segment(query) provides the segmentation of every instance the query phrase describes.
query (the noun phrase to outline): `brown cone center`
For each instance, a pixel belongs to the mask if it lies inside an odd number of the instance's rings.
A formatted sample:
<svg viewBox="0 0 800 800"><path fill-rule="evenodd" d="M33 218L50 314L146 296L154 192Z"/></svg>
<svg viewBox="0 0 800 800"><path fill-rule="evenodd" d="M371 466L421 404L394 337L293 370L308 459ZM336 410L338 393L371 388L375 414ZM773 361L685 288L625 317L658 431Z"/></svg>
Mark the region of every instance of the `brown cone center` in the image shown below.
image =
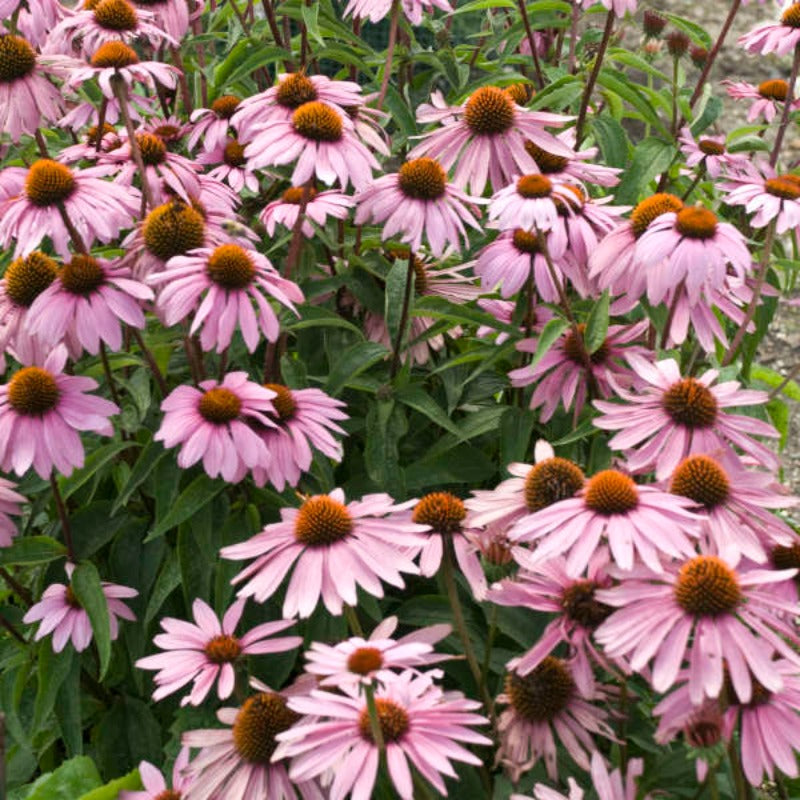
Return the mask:
<svg viewBox="0 0 800 800"><path fill-rule="evenodd" d="M432 532L444 534L453 534L461 531L461 524L466 516L466 510L462 501L454 495L448 492L435 492L427 495L418 502L414 509L412 517L414 523L431 526Z"/></svg>
<svg viewBox="0 0 800 800"><path fill-rule="evenodd" d="M10 83L25 77L34 71L36 63L36 53L28 42L20 36L6 34L0 36L0 83Z"/></svg>
<svg viewBox="0 0 800 800"><path fill-rule="evenodd" d="M6 285L6 293L16 305L28 308L39 295L52 284L57 274L57 266L55 261L39 251L34 251L24 258L17 259L10 264L3 277Z"/></svg>
<svg viewBox="0 0 800 800"><path fill-rule="evenodd" d="M306 139L318 142L335 142L341 140L343 133L343 126L341 117L329 106L317 101L313 101L304 104L295 110L292 116L292 121L295 131Z"/></svg>
<svg viewBox="0 0 800 800"><path fill-rule="evenodd" d="M681 568L674 587L674 593L677 603L687 612L695 616L716 616L733 611L743 599L736 574L726 563L716 556L700 555L685 563Z"/></svg>
<svg viewBox="0 0 800 800"><path fill-rule="evenodd" d="M241 399L229 389L222 387L213 387L204 393L199 402L198 410L207 421L219 425L227 424L239 416L241 409Z"/></svg>
<svg viewBox="0 0 800 800"><path fill-rule="evenodd" d="M345 505L327 496L322 495L309 498L300 508L295 523L295 539L307 547L322 547L332 545L350 535L353 529L353 520Z"/></svg>
<svg viewBox="0 0 800 800"><path fill-rule="evenodd" d="M610 469L599 472L590 478L587 485L585 495L585 502L588 507L600 514L607 516L626 513L634 509L638 504L638 490L632 478L616 470Z"/></svg>
<svg viewBox="0 0 800 800"><path fill-rule="evenodd" d="M533 723L550 722L567 707L575 691L575 683L569 670L562 660L548 655L537 666L533 671L524 677L512 672L507 674L505 680L505 692L509 698L510 704L517 714L527 721Z"/></svg>
<svg viewBox="0 0 800 800"><path fill-rule="evenodd" d="M39 416L53 409L58 403L60 393L54 376L45 369L37 367L23 367L11 379L7 388L9 404L18 413L25 416Z"/></svg>
<svg viewBox="0 0 800 800"><path fill-rule="evenodd" d="M718 407L717 400L709 389L694 378L685 378L674 384L666 391L663 397L663 408L676 423L689 428L704 428L712 426L717 419Z"/></svg>
<svg viewBox="0 0 800 800"><path fill-rule="evenodd" d="M30 202L39 207L47 207L62 202L70 197L76 186L76 182L72 172L68 167L58 162L48 159L41 159L33 163L27 175L25 185L25 191Z"/></svg>
<svg viewBox="0 0 800 800"><path fill-rule="evenodd" d="M401 191L409 198L424 200L436 200L445 194L447 178L446 173L436 160L426 157L408 161L400 167L398 177L398 184Z"/></svg>
<svg viewBox="0 0 800 800"><path fill-rule="evenodd" d="M514 103L508 93L496 87L487 86L476 90L470 97L465 106L465 122L476 135L495 135L505 133L513 126L515 111Z"/></svg>
<svg viewBox="0 0 800 800"><path fill-rule="evenodd" d="M301 716L288 708L286 701L281 695L273 692L264 692L247 699L239 710L232 729L234 746L244 761L268 767L272 756L277 746L276 735L288 730Z"/></svg>
<svg viewBox="0 0 800 800"><path fill-rule="evenodd" d="M535 464L526 475L524 490L525 504L529 511L534 512L551 505L556 502L573 497L583 486L585 482L585 477L581 469L571 461L558 457L552 457Z"/></svg>

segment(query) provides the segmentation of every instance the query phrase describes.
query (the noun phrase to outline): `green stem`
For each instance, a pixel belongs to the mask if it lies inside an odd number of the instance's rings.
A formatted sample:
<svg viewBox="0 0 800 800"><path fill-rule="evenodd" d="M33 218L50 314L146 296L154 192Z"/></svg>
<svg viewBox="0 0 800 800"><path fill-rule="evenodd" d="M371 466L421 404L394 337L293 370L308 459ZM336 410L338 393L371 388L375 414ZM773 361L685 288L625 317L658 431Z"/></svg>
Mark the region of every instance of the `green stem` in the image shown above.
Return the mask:
<svg viewBox="0 0 800 800"><path fill-rule="evenodd" d="M743 772L735 739L731 738L727 748L727 752L735 787L735 796L736 800L752 800L753 795L752 790L745 777Z"/></svg>
<svg viewBox="0 0 800 800"><path fill-rule="evenodd" d="M518 5L530 48L537 81L537 89L540 90L544 87L545 82L536 48L536 44L534 34L531 27L526 8L526 0L518 0Z"/></svg>
<svg viewBox="0 0 800 800"><path fill-rule="evenodd" d="M376 703L373 683L364 685L364 689L370 723L371 734L374 742L378 748L381 760L383 760L385 752L385 744Z"/></svg>
<svg viewBox="0 0 800 800"><path fill-rule="evenodd" d="M347 604L344 604L344 614L352 634L364 638L364 632L356 613L355 609L351 606Z"/></svg>
<svg viewBox="0 0 800 800"><path fill-rule="evenodd" d="M783 113L773 146L770 159L770 166L774 168L776 166L782 144L788 125L792 104L795 98L795 87L800 69L800 42L794 49L794 57L789 80L787 95L784 101Z"/></svg>
<svg viewBox="0 0 800 800"><path fill-rule="evenodd" d="M57 511L61 525L69 561L75 563L75 557L71 533L67 511L56 480L54 473L50 473L50 483L56 505Z"/></svg>
<svg viewBox="0 0 800 800"><path fill-rule="evenodd" d="M390 372L390 379L394 378L399 370L401 362L402 348L402 344L407 324L413 284L415 273L415 255L410 250L409 257L407 275L401 314L393 350L393 357Z"/></svg>
<svg viewBox="0 0 800 800"><path fill-rule="evenodd" d="M677 136L678 114L678 101L677 103L678 87L679 63L680 57L676 54L673 58L672 91L672 103L671 126L671 131L673 136Z"/></svg>

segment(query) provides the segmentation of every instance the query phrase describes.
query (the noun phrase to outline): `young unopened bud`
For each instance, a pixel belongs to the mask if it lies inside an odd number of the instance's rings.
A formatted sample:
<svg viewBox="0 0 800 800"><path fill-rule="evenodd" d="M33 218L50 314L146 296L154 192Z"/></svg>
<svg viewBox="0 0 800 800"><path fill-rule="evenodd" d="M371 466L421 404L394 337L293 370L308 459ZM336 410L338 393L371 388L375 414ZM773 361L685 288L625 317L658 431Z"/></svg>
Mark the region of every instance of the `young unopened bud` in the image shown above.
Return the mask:
<svg viewBox="0 0 800 800"><path fill-rule="evenodd" d="M644 12L643 21L643 29L646 37L651 38L658 38L663 31L667 23L667 19L656 12L648 9Z"/></svg>
<svg viewBox="0 0 800 800"><path fill-rule="evenodd" d="M707 62L709 54L707 49L700 46L694 46L690 48L690 57L694 65L698 68L703 68Z"/></svg>
<svg viewBox="0 0 800 800"><path fill-rule="evenodd" d="M690 39L686 34L680 31L671 31L665 38L667 43L667 47L670 54L675 58L679 58L686 54L690 45Z"/></svg>

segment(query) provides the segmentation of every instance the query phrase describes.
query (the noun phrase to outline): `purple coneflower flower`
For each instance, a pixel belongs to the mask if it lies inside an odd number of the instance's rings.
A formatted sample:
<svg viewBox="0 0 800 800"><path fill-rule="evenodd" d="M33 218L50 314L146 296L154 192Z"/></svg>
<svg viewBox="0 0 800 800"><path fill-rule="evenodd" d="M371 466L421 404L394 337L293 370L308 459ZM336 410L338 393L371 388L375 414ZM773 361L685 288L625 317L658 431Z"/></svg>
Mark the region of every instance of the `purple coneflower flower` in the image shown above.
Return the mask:
<svg viewBox="0 0 800 800"><path fill-rule="evenodd" d="M188 32L190 20L189 9L185 0L135 0L138 6L145 6L154 17L154 23L174 39L179 42ZM203 7L198 7L199 14Z"/></svg>
<svg viewBox="0 0 800 800"><path fill-rule="evenodd" d="M484 298L476 300L478 307L490 314L499 322L508 325L512 324L512 320L516 306L514 301ZM543 305L536 305L532 297L531 308L528 320L522 320L527 323L519 328L519 333L525 333L529 324L531 333L540 333L544 326L553 316L552 310ZM498 345L502 344L509 339L511 334L504 331L498 332L493 325L480 325L476 332L476 336L480 338L486 338L494 336L494 343ZM477 264L474 268L477 274Z"/></svg>
<svg viewBox="0 0 800 800"><path fill-rule="evenodd" d="M566 208L568 214L572 207L577 207L581 201L576 194L574 185L554 180L547 176L536 173L524 175L515 179L513 183L495 192L489 204L488 215L503 230L520 228L526 231L542 232L554 230L559 217L559 206ZM556 231L551 237L555 251L561 253L565 250L566 244Z"/></svg>
<svg viewBox="0 0 800 800"><path fill-rule="evenodd" d="M681 460L694 453L712 453L729 451L733 444L770 469L777 469L779 462L774 452L747 434L778 437L777 431L768 423L748 416L728 414L722 408L764 404L768 396L762 391L741 389L736 380L713 385L719 373L711 369L698 378L682 378L676 361L667 358L654 364L633 354L628 360L638 378L636 395L619 387L616 393L626 404L593 401L603 415L594 420L594 424L602 429L620 431L608 442L611 448L625 450L629 468L635 472L643 472L655 468L657 479L663 480L671 475ZM642 445L636 450L629 450L636 445Z"/></svg>
<svg viewBox="0 0 800 800"><path fill-rule="evenodd" d="M392 7L392 0L350 0L344 12L345 16L352 16L356 19L368 19L373 23L377 23L388 15ZM447 0L402 0L401 7L405 15L412 25L421 25L423 12L430 12L435 7L447 13L452 13L452 8Z"/></svg>
<svg viewBox="0 0 800 800"><path fill-rule="evenodd" d="M203 140L203 149L208 152L213 151L224 146L228 138L228 131L231 124L231 119L242 101L237 95L222 95L213 101L210 108L201 108L193 111L190 118L191 124L191 132L186 142L187 148L190 152L194 151L200 141Z"/></svg>
<svg viewBox="0 0 800 800"><path fill-rule="evenodd" d="M0 477L0 548L11 546L13 538L17 535L17 529L15 523L11 520L11 515L17 516L21 514L21 504L26 503L27 499L15 491L16 484Z"/></svg>
<svg viewBox="0 0 800 800"><path fill-rule="evenodd" d="M145 791L136 791L124 790L120 792L119 800L181 800L192 781L183 774L189 762L189 749L183 746L174 763L172 774L172 788L169 789L161 771L147 761L141 761L138 766L139 774Z"/></svg>
<svg viewBox="0 0 800 800"><path fill-rule="evenodd" d="M108 417L121 411L115 404L103 398L87 394L91 390L97 388L97 383L90 378L63 374L67 358L66 348L60 346L50 350L42 366L25 366L15 372L5 385L0 386L0 468L23 475L32 464L40 478L47 479L54 468L64 475L70 475L74 467L84 466L84 452L78 431L93 431L106 436L112 435L113 429Z"/></svg>
<svg viewBox="0 0 800 800"><path fill-rule="evenodd" d="M788 173L779 175L768 163L762 162L757 165L758 169L750 169L730 178L721 188L728 190L728 194L722 197L722 202L728 205L743 205L748 213L756 212L750 221L751 226L758 228L765 227L771 220L776 219L776 231L780 236L792 229L800 228L800 175Z"/></svg>
<svg viewBox="0 0 800 800"><path fill-rule="evenodd" d="M778 103L784 104L788 97L788 83L781 79L772 79L763 82L757 86L745 82L723 81L722 83L727 86L728 95L735 99L751 99L755 101L750 107L747 117L748 122L754 122L760 114L767 123L771 123L779 112ZM800 97L793 99L791 106L792 112L800 107Z"/></svg>
<svg viewBox="0 0 800 800"><path fill-rule="evenodd" d="M41 622L34 638L36 642L53 632L52 645L54 652L61 652L70 639L76 651L81 652L88 647L92 639L92 628L88 613L82 606L70 584L52 584L43 592L41 600L30 608L23 618L24 623L29 624L37 621ZM131 588L103 581L101 590L107 602L111 641L117 640L119 630L118 618L132 621L136 619L135 615L121 600L136 597L139 593ZM65 569L69 580L76 565L67 562Z"/></svg>
<svg viewBox="0 0 800 800"><path fill-rule="evenodd" d="M16 12L16 23L19 31L34 47L38 48L42 46L53 27L70 12L69 7L61 4L58 0L0 0L0 20L10 20Z"/></svg>
<svg viewBox="0 0 800 800"><path fill-rule="evenodd" d="M783 10L779 23L764 23L757 26L751 31L739 37L738 42L749 52L764 55L774 52L778 55L785 55L792 52L800 42L800 3L794 2Z"/></svg>
<svg viewBox="0 0 800 800"><path fill-rule="evenodd" d="M304 191L308 191L308 197L305 209L304 219L301 226L301 233L307 238L314 236L313 222L321 227L325 225L328 217L345 220L354 204L353 198L336 190L318 192L311 187L307 190L303 187L293 186L283 192L280 198L268 204L259 215L260 221L264 224L268 234L273 237L278 224L292 231L299 215Z"/></svg>
<svg viewBox="0 0 800 800"><path fill-rule="evenodd" d="M529 141L525 146L528 153L534 160L540 172L555 180L567 182L571 181L580 184L585 182L607 187L616 186L619 182L620 169L592 163L599 151L596 146L578 152L574 152L576 138L575 129L570 128L556 136L566 146L573 149L571 156L555 155Z"/></svg>
<svg viewBox="0 0 800 800"><path fill-rule="evenodd" d="M192 609L195 624L174 618L162 618L161 623L164 632L154 637L154 644L166 652L139 659L136 663L137 668L159 671L154 677L157 687L153 695L153 700L160 700L192 682L192 691L182 698L181 704L201 705L217 681L217 695L222 701L232 694L235 684L234 664L242 657L288 651L302 644L302 638L297 636L269 638L293 625L294 620L282 620L264 623L253 628L240 637L233 635L244 609L246 600L238 600L226 611L221 622L211 608L199 598L193 602Z"/></svg>
<svg viewBox="0 0 800 800"><path fill-rule="evenodd" d="M245 187L253 193L259 192L259 179L248 164L244 154L244 147L233 137L224 142L222 146L218 146L211 150L204 150L196 156L196 163L204 165L216 165L207 174L209 178L225 182L237 193L241 193Z"/></svg>
<svg viewBox="0 0 800 800"><path fill-rule="evenodd" d="M386 494L372 494L346 504L343 490L337 489L328 494L311 496L298 508L281 508L281 521L266 526L263 531L245 542L225 547L220 552L223 558L238 560L256 558L253 562L234 578L234 583L247 582L238 594L243 597L253 596L257 602L263 602L273 595L291 570L283 606L283 617L309 617L321 599L331 614L341 615L344 603L356 606L358 585L373 596L383 597L382 580L398 588L405 587L400 572L419 574L417 566L402 552L402 548L415 548L415 553L424 542L427 527L413 523L404 512L417 501L412 500L398 505Z"/></svg>
<svg viewBox="0 0 800 800"><path fill-rule="evenodd" d="M696 140L688 126L682 129L679 139L681 150L686 158L686 166L691 168L700 167L712 178L716 178L731 171L735 173L745 168L749 163L749 157L743 153L729 153L726 148L726 139L725 135L715 136L701 136Z"/></svg>

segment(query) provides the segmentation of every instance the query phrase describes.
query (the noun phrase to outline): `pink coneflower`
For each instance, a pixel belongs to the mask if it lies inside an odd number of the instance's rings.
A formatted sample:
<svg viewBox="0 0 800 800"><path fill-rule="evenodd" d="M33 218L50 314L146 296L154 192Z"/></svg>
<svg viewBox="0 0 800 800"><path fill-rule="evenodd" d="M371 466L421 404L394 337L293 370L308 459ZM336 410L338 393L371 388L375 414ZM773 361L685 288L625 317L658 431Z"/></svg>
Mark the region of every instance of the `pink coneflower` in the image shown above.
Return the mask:
<svg viewBox="0 0 800 800"><path fill-rule="evenodd" d="M71 53L79 42L82 53L89 57L108 41L119 41L128 44L141 40L155 47L163 44L178 46L179 42L156 25L154 15L148 11L137 8L127 0L101 0L90 9L81 8L68 15L50 31L44 50L45 53Z"/></svg>
<svg viewBox="0 0 800 800"><path fill-rule="evenodd" d="M451 760L479 766L482 761L460 744L489 745L492 740L472 730L472 726L488 724L486 718L475 713L481 703L466 698L459 692L443 692L428 676L406 671L376 690L374 700L386 754L386 761L391 782L402 800L412 800L414 793L410 764L441 794L447 794L442 775L456 778ZM288 701L289 709L310 717L277 736L280 743L275 756L292 758L289 774L293 781L314 779L330 770L333 777L328 790L330 800L342 800L348 795L364 798L372 796L379 766L379 748L373 736L367 702L357 686L342 686L343 695L314 689L309 696L296 696Z"/></svg>
<svg viewBox="0 0 800 800"><path fill-rule="evenodd" d="M726 146L726 139L725 135L715 136L702 136L695 139L689 127L684 127L679 138L681 145L681 150L686 159L686 166L691 168L699 167L714 179L731 171L735 173L745 168L749 163L749 157L743 153L728 153Z"/></svg>
<svg viewBox="0 0 800 800"><path fill-rule="evenodd" d="M26 498L15 491L16 484L0 477L0 548L11 546L12 540L17 534L17 528L11 517L22 514L20 506L27 502Z"/></svg>
<svg viewBox="0 0 800 800"><path fill-rule="evenodd" d="M564 558L558 557L536 565L534 571L523 570L512 579L507 579L491 586L486 599L499 605L516 606L557 615L549 623L534 646L521 656L513 659L508 664L508 668L524 677L532 671L562 643L566 645L573 659L572 674L577 688L584 697L591 697L595 690L594 664L610 672L614 671L607 660L595 647L592 641L593 632L614 610L597 600L595 594L598 589L611 587L611 580L606 571L608 551L601 547L592 556L585 577L573 578L566 573ZM517 547L514 552L515 558L525 566L527 551Z"/></svg>
<svg viewBox="0 0 800 800"><path fill-rule="evenodd" d="M124 790L120 792L119 800L181 800L191 783L191 779L187 778L183 773L189 762L189 749L183 746L174 763L172 774L172 788L169 789L161 771L147 761L140 761L138 768L144 791L132 791Z"/></svg>
<svg viewBox="0 0 800 800"><path fill-rule="evenodd" d="M409 160L427 156L436 159L447 172L456 164L453 182L459 188L469 188L472 195L478 197L482 195L488 179L494 192L505 186L516 176L538 171L536 164L524 147L529 140L552 154L570 158L575 152L553 135L545 131L545 126L561 127L571 118L561 115L524 109L516 104L508 93L498 87L486 86L474 91L464 104L456 106L447 106L442 96L435 93L432 98L433 105L424 104L418 109L417 118L420 123L440 122L443 126L422 136L423 140L408 155Z"/></svg>
<svg viewBox="0 0 800 800"><path fill-rule="evenodd" d="M504 692L498 696L497 702L509 705L499 716L497 725L500 738L500 745L497 752L497 762L507 769L513 782L517 782L521 774L530 769L542 758L549 777L553 780L557 779L556 736L578 766L585 770L590 769L589 754L597 749L592 734L614 739L613 733L606 722L607 712L588 700L602 701L606 695L598 687L592 697L583 697L577 687L570 662L547 655L531 672L524 676L512 671L506 674Z"/></svg>
<svg viewBox="0 0 800 800"><path fill-rule="evenodd" d="M188 33L190 19L189 9L185 0L134 0L137 7L145 7L154 17L154 23L178 42ZM198 7L199 14L203 7Z"/></svg>
<svg viewBox="0 0 800 800"><path fill-rule="evenodd" d="M453 630L449 624L438 624L419 629L396 640L391 638L398 624L397 617L389 617L381 622L373 631L368 639L356 636L334 645L313 642L306 652L306 672L315 675L320 686L347 686L360 684L387 683L396 678L396 671L430 665L451 657L434 653L434 645L446 637Z"/></svg>
<svg viewBox="0 0 800 800"><path fill-rule="evenodd" d="M492 316L500 323L511 326L516 305L515 301L500 300L488 298L477 299L477 306ZM540 333L546 323L553 318L553 312L544 305L536 305L532 299L529 319L524 321L526 325L518 329L521 334L527 330L527 323L530 323L530 333ZM476 336L480 338L486 338L494 336L494 343L498 345L502 344L510 338L510 334L504 330L500 331L494 325L480 325L476 332ZM475 270L477 274L477 266L473 266Z"/></svg>
<svg viewBox="0 0 800 800"><path fill-rule="evenodd" d="M348 419L348 415L342 410L345 406L343 402L330 397L317 388L291 389L283 384L269 383L265 387L276 393L273 399L274 414L270 415L275 426L257 430L271 456L269 464L253 468L254 481L260 486L268 481L280 492L287 485L296 486L302 474L310 470L315 449L337 462L342 460L343 447L333 434L347 435L337 422Z"/></svg>
<svg viewBox="0 0 800 800"><path fill-rule="evenodd" d="M778 55L785 55L792 52L800 42L800 3L794 2L783 10L779 23L764 23L757 26L751 31L739 37L738 43L751 53L765 55L773 52Z"/></svg>
<svg viewBox="0 0 800 800"><path fill-rule="evenodd" d="M764 228L771 220L776 219L776 231L780 236L792 229L800 228L800 175L792 174L777 174L774 168L764 161L757 165L758 169L751 169L731 178L721 188L728 190L728 194L723 196L722 200L725 204L744 206L747 213L755 212L749 223L756 228Z"/></svg>
<svg viewBox="0 0 800 800"><path fill-rule="evenodd" d="M255 194L259 191L259 180L248 164L244 154L244 148L236 139L232 138L224 142L223 145L209 151L204 150L195 157L196 163L204 165L216 165L207 174L209 178L225 182L237 193L241 193L245 187Z"/></svg>
<svg viewBox="0 0 800 800"><path fill-rule="evenodd" d="M213 101L210 108L201 108L193 111L190 118L191 122L191 132L187 138L186 147L192 153L202 139L204 151L210 152L224 146L228 138L228 131L231 124L231 119L242 101L237 95L222 95Z"/></svg>
<svg viewBox="0 0 800 800"><path fill-rule="evenodd" d="M275 119L255 131L244 152L252 169L289 164L296 161L291 180L294 185L301 185L316 177L328 186L338 180L344 190L351 181L356 189L364 188L371 180L373 171L381 168L373 156L355 135L354 124L347 114L318 99L299 106L288 120Z"/></svg>
<svg viewBox="0 0 800 800"><path fill-rule="evenodd" d="M115 351L122 349L122 323L141 329L145 328L145 319L140 302L153 299L153 293L148 287L130 278L130 270L115 265L111 262L86 255L76 254L58 270L57 279L35 299L26 316L26 324L31 332L45 344L57 344L66 338L71 342L76 342L89 353L98 354L102 341Z"/></svg>
<svg viewBox="0 0 800 800"><path fill-rule="evenodd" d="M636 243L636 259L641 263L651 265L647 271L647 296L652 304L660 303L669 289L684 281L690 303L699 302L701 290L720 290L724 285L730 269L738 279L744 279L752 268L752 258L743 235L732 224L719 221L717 215L705 207L695 206L663 214L650 224Z"/></svg>
<svg viewBox="0 0 800 800"><path fill-rule="evenodd" d="M755 101L748 110L747 122L754 122L760 114L767 123L771 123L779 112L778 103L784 104L788 96L788 83L781 79L772 79L761 83L757 86L744 82L722 81L727 88L728 95L735 99L751 99ZM800 107L800 96L792 101L791 106L792 112Z"/></svg>
<svg viewBox="0 0 800 800"><path fill-rule="evenodd" d="M508 186L495 192L489 204L488 214L501 230L521 228L526 231L542 232L554 230L559 217L559 206L567 209L567 213L580 202L573 185L556 181L547 176L539 174L528 174L517 178ZM566 245L557 233L550 237L555 251L560 253L564 251Z"/></svg>
<svg viewBox="0 0 800 800"><path fill-rule="evenodd" d="M566 411L573 407L576 416L581 413L588 395L588 382L592 380L600 396L607 398L617 393L619 386L629 386L634 382L635 374L621 362L637 354L645 358L650 352L642 345L630 344L641 339L649 324L647 319L631 325L612 325L604 342L589 356L590 378L582 355L581 344L573 330L567 330L534 366L525 366L508 372L512 386L522 387L537 383L530 400L530 409L542 408L539 419L545 423L554 415L560 401ZM534 354L538 344L537 338L527 338L517 343L517 350ZM584 338L585 324L578 325L578 335Z"/></svg>
<svg viewBox="0 0 800 800"><path fill-rule="evenodd" d="M419 569L399 548L418 548L425 543L426 526L418 525L400 513L408 509L415 501L396 505L388 494L372 494L346 504L343 490L337 489L330 493L308 497L299 508L281 508L281 521L266 526L263 531L245 542L223 548L220 553L224 559L257 559L234 578L234 583L247 582L238 594L243 597L253 596L258 603L270 598L292 570L283 605L283 617L309 617L321 599L329 613L341 615L344 603L355 607L357 600L357 585L373 596L383 597L382 581L399 588L405 587L400 572L419 574Z"/></svg>
<svg viewBox="0 0 800 800"><path fill-rule="evenodd" d="M607 187L616 186L619 182L620 169L592 163L599 151L596 146L578 152L574 151L576 137L575 128L570 128L556 136L565 145L573 150L571 156L555 155L531 141L526 143L526 150L536 163L539 172L553 179L567 182L571 181L580 184L585 182Z"/></svg>
<svg viewBox="0 0 800 800"><path fill-rule="evenodd" d="M138 212L140 201L139 191L130 187L120 192L120 187L101 179L111 171L106 165L75 170L50 159L38 159L29 168L7 167L0 175L0 180L10 197L0 202L0 246L7 248L12 240L16 241L15 257L25 256L37 247L46 237L50 238L57 253L66 260L70 257L70 234L61 215L60 206L88 248L97 240L107 244L117 237L121 229L131 226Z"/></svg>
<svg viewBox="0 0 800 800"><path fill-rule="evenodd" d="M93 431L106 436L113 435L113 428L108 418L121 411L115 404L103 398L87 394L91 390L97 388L97 383L89 378L64 374L63 370L67 359L66 347L57 347L49 352L42 366L25 366L18 370L5 385L0 386L0 468L23 475L32 464L40 478L47 479L53 468L65 475L70 475L74 467L83 467L84 453L78 431Z"/></svg>
<svg viewBox="0 0 800 800"><path fill-rule="evenodd" d="M160 405L165 417L153 440L162 441L167 449L182 444L177 460L179 466L186 469L202 458L205 471L211 477L221 476L228 482L239 482L248 470L269 461L270 456L262 440L252 429L250 423L255 421L267 426L273 425L268 415L273 412L272 400L276 393L249 380L246 372L227 373L222 383L212 380L201 381L198 388L186 385L177 387Z"/></svg>
<svg viewBox="0 0 800 800"><path fill-rule="evenodd" d="M384 225L381 236L384 241L400 233L402 241L408 243L413 251L420 248L424 234L434 255L440 257L448 244L459 251L462 239L468 245L468 236L463 223L479 231L481 227L473 215L478 213L475 200L448 182L446 173L435 159L424 157L403 163L398 172L378 178L356 196L355 225L362 225L369 221Z"/></svg>
<svg viewBox="0 0 800 800"><path fill-rule="evenodd" d="M491 490L472 490L473 497L464 502L469 512L466 523L468 527L494 526L505 531L521 518L561 500L573 497L585 484L584 472L570 460L555 456L553 449L547 442L540 440L536 444L534 454L536 464L514 463L508 465L507 470L513 477L505 480Z"/></svg>
<svg viewBox="0 0 800 800"><path fill-rule="evenodd" d="M16 12L16 22L18 30L37 49L43 45L51 29L66 15L71 12L69 7L63 5L57 0L0 0L0 20L10 20Z"/></svg>
<svg viewBox="0 0 800 800"><path fill-rule="evenodd" d="M740 389L740 384L733 380L712 386L719 373L711 369L698 378L682 378L676 361L667 359L652 363L633 354L628 361L638 377L636 395L621 388L616 392L625 404L595 401L595 405L604 414L593 421L601 429L619 431L609 442L610 448L626 450L628 467L636 473L655 469L657 478L662 481L671 474L681 460L691 454L725 452L736 446L770 469L778 469L779 462L774 452L764 445L751 438L749 434L771 437L779 436L771 424L751 417L725 413L724 408L767 403L767 394L761 391ZM637 451L628 449L640 445Z"/></svg>
<svg viewBox="0 0 800 800"><path fill-rule="evenodd" d="M25 624L41 621L33 640L38 641L48 634L53 633L52 643L53 651L57 653L62 651L66 644L70 639L75 650L80 653L87 648L92 639L92 626L87 612L82 606L70 584L52 584L43 592L41 600L30 608L23 618ZM121 600L136 597L139 593L131 588L103 581L101 588L107 604L111 641L117 640L119 630L118 618L133 621L137 618ZM76 565L67 562L65 569L69 580Z"/></svg>
<svg viewBox="0 0 800 800"><path fill-rule="evenodd" d="M236 108L231 121L242 142L250 142L258 132L273 122L290 122L295 111L304 104L315 101L331 106L342 115L346 114L345 109L360 106L364 101L360 86L356 82L332 80L324 75L308 75L301 73L278 74L276 84L265 91L242 100Z"/></svg>
<svg viewBox="0 0 800 800"><path fill-rule="evenodd" d="M707 527L721 556L734 567L742 556L760 565L767 561L769 552L776 546L787 547L794 543L796 535L788 524L767 510L791 508L797 505L797 498L785 493L776 493L774 476L762 471L744 469L738 459L731 457L719 460L707 455L695 454L683 460L677 467L670 480L670 491L693 500L707 520Z"/></svg>
<svg viewBox="0 0 800 800"><path fill-rule="evenodd" d="M392 0L350 0L344 12L345 16L352 16L356 19L368 19L373 23L377 23L388 15L392 7ZM447 0L402 0L401 7L405 15L412 25L421 25L423 14L431 11L435 7L447 13L452 13L453 9Z"/></svg>
<svg viewBox="0 0 800 800"><path fill-rule="evenodd" d="M33 135L42 121L53 122L62 114L64 105L63 96L47 77L51 72L47 64L42 62L29 42L20 36L9 34L0 34L0 133L9 133L12 142L17 143L23 134Z"/></svg>
<svg viewBox="0 0 800 800"><path fill-rule="evenodd" d="M190 333L202 329L199 340L204 351L214 348L220 353L229 347L237 322L249 352L255 351L262 333L269 341L276 341L281 330L278 319L267 298L273 298L297 315L294 303L303 301L303 294L296 284L280 276L266 257L254 250L246 249L236 244L225 244L214 248L200 248L190 251L188 255L171 257L163 271L149 276L146 281L151 284L165 284L158 292L157 307L167 326L174 325L195 311Z"/></svg>
<svg viewBox="0 0 800 800"><path fill-rule="evenodd" d="M181 704L201 705L217 681L217 695L222 701L232 694L236 679L234 666L238 659L248 656L282 652L296 648L302 644L302 637L295 636L273 637L278 633L293 625L294 620L281 620L258 625L240 637L233 635L244 609L246 600L237 600L224 614L221 624L216 614L204 601L197 598L191 609L196 624L173 618L162 618L161 626L165 632L154 637L154 644L166 652L139 659L136 663L137 668L159 671L154 677L157 687L153 695L153 700L160 700L192 682L192 691L182 698Z"/></svg>
<svg viewBox="0 0 800 800"><path fill-rule="evenodd" d="M509 533L509 538L516 543L536 542L536 548L526 562L526 568L531 569L555 556L565 554L567 575L577 578L585 570L602 539L606 538L613 561L624 571L634 568L634 553L656 573L662 570L660 555L679 559L695 553L691 539L699 534L700 518L689 510L693 504L691 500L664 492L650 485L636 485L629 476L615 469L606 469L592 476L575 497L559 501L518 520Z"/></svg>
<svg viewBox="0 0 800 800"><path fill-rule="evenodd" d="M233 800L298 800L325 800L315 781L294 781L290 779L282 756L276 754L278 743L276 737L296 724L301 716L287 706L288 698L297 691L305 691L307 687L294 685L277 693L252 678L249 684L259 692L252 695L238 708L223 708L217 711L217 719L227 727L184 732L181 739L184 746L201 750L182 773L192 782L182 795L181 800L215 800L222 798Z"/></svg>
<svg viewBox="0 0 800 800"><path fill-rule="evenodd" d="M716 554L708 542L700 540L700 554L668 564L658 574L643 566L637 566L628 574L618 576L624 581L615 588L597 591L597 600L618 609L595 631L595 639L611 658L628 658L631 670L640 671L653 659L651 682L655 691L664 692L675 683L684 659L689 663L689 697L696 706L706 697L715 698L721 693L726 665L735 693L745 703L752 698L752 677L772 692L781 689L784 682L771 657L776 651L800 667L800 657L795 650L799 639L791 618L800 614L800 606L780 598L771 586L793 578L797 570L771 570L741 566L737 570Z"/></svg>
<svg viewBox="0 0 800 800"><path fill-rule="evenodd" d="M354 199L336 190L318 192L310 187L308 194L304 217L301 227L301 233L307 238L314 236L313 222L321 227L325 225L328 217L345 220L354 204ZM273 237L278 224L292 231L299 215L305 188L293 186L283 192L280 198L268 204L259 215L260 221L264 224L268 234Z"/></svg>

